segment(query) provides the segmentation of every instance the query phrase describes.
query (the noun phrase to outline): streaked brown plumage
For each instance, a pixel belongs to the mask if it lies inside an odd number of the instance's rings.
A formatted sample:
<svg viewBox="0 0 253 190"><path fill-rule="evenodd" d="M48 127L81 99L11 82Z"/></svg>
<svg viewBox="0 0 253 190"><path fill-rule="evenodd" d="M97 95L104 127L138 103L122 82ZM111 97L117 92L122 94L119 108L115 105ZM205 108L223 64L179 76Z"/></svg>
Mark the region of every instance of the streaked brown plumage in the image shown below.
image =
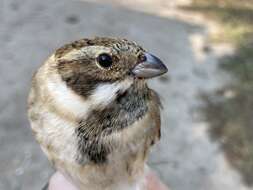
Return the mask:
<svg viewBox="0 0 253 190"><path fill-rule="evenodd" d="M145 79L160 75L166 72L166 68L159 59L148 53L136 43L123 39L99 38L83 39L66 45L59 49L41 66L33 77L32 86L28 101L28 112L31 126L37 140L54 167L64 175L81 190L91 189L98 190L106 189L110 190L117 189L136 189L142 187L142 178L145 173L145 162L149 149L160 137L160 103L157 94L147 86Z"/></svg>

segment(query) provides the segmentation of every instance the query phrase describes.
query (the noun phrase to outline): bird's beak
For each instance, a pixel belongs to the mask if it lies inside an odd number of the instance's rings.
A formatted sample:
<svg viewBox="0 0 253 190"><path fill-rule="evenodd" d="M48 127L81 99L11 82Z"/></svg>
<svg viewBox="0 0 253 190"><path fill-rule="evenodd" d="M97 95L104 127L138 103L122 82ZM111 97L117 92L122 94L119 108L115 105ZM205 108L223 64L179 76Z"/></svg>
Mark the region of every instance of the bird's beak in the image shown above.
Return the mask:
<svg viewBox="0 0 253 190"><path fill-rule="evenodd" d="M168 70L167 68L160 59L153 55L148 53L145 53L145 59L143 62L139 63L132 69L132 73L138 78L151 78L162 75L163 74L167 72Z"/></svg>

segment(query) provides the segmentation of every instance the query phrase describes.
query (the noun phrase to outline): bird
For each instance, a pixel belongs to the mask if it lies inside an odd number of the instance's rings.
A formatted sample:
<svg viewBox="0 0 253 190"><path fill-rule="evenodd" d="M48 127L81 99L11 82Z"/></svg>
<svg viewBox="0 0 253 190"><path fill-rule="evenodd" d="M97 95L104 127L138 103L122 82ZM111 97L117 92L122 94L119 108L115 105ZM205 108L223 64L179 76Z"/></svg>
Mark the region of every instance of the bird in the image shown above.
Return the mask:
<svg viewBox="0 0 253 190"><path fill-rule="evenodd" d="M28 116L33 134L43 151L54 168L58 171L80 190L135 190L144 189L144 176L148 169L147 158L151 148L160 138L161 115L160 117L161 103L158 93L148 87L147 80L165 74L168 70L164 63L157 57L149 52L133 41L121 38L101 37L94 37L81 39L67 44L56 50L35 72L31 81L31 87L28 97Z"/></svg>

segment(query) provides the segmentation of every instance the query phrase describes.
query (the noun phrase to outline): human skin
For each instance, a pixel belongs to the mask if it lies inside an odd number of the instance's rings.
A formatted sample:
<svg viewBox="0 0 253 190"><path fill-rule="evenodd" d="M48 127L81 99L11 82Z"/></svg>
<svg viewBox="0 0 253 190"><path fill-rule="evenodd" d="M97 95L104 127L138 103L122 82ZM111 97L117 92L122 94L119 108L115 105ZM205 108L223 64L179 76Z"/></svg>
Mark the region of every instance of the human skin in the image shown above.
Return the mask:
<svg viewBox="0 0 253 190"><path fill-rule="evenodd" d="M49 190L79 190L74 186L67 180L65 178L61 173L57 172L51 177L49 184ZM151 171L147 174L146 178L146 182L147 182L145 190L169 190L160 180L155 174L155 173Z"/></svg>

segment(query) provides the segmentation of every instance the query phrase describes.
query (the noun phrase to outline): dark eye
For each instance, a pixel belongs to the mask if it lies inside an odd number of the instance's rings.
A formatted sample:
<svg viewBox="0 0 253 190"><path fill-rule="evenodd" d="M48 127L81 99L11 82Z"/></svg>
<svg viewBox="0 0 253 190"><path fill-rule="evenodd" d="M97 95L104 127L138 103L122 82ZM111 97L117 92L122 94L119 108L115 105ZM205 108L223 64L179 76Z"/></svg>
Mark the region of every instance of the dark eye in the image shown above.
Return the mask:
<svg viewBox="0 0 253 190"><path fill-rule="evenodd" d="M109 54L103 53L104 54L100 54L97 58L97 61L100 66L104 68L109 68L112 64L113 60L112 62L112 58Z"/></svg>

